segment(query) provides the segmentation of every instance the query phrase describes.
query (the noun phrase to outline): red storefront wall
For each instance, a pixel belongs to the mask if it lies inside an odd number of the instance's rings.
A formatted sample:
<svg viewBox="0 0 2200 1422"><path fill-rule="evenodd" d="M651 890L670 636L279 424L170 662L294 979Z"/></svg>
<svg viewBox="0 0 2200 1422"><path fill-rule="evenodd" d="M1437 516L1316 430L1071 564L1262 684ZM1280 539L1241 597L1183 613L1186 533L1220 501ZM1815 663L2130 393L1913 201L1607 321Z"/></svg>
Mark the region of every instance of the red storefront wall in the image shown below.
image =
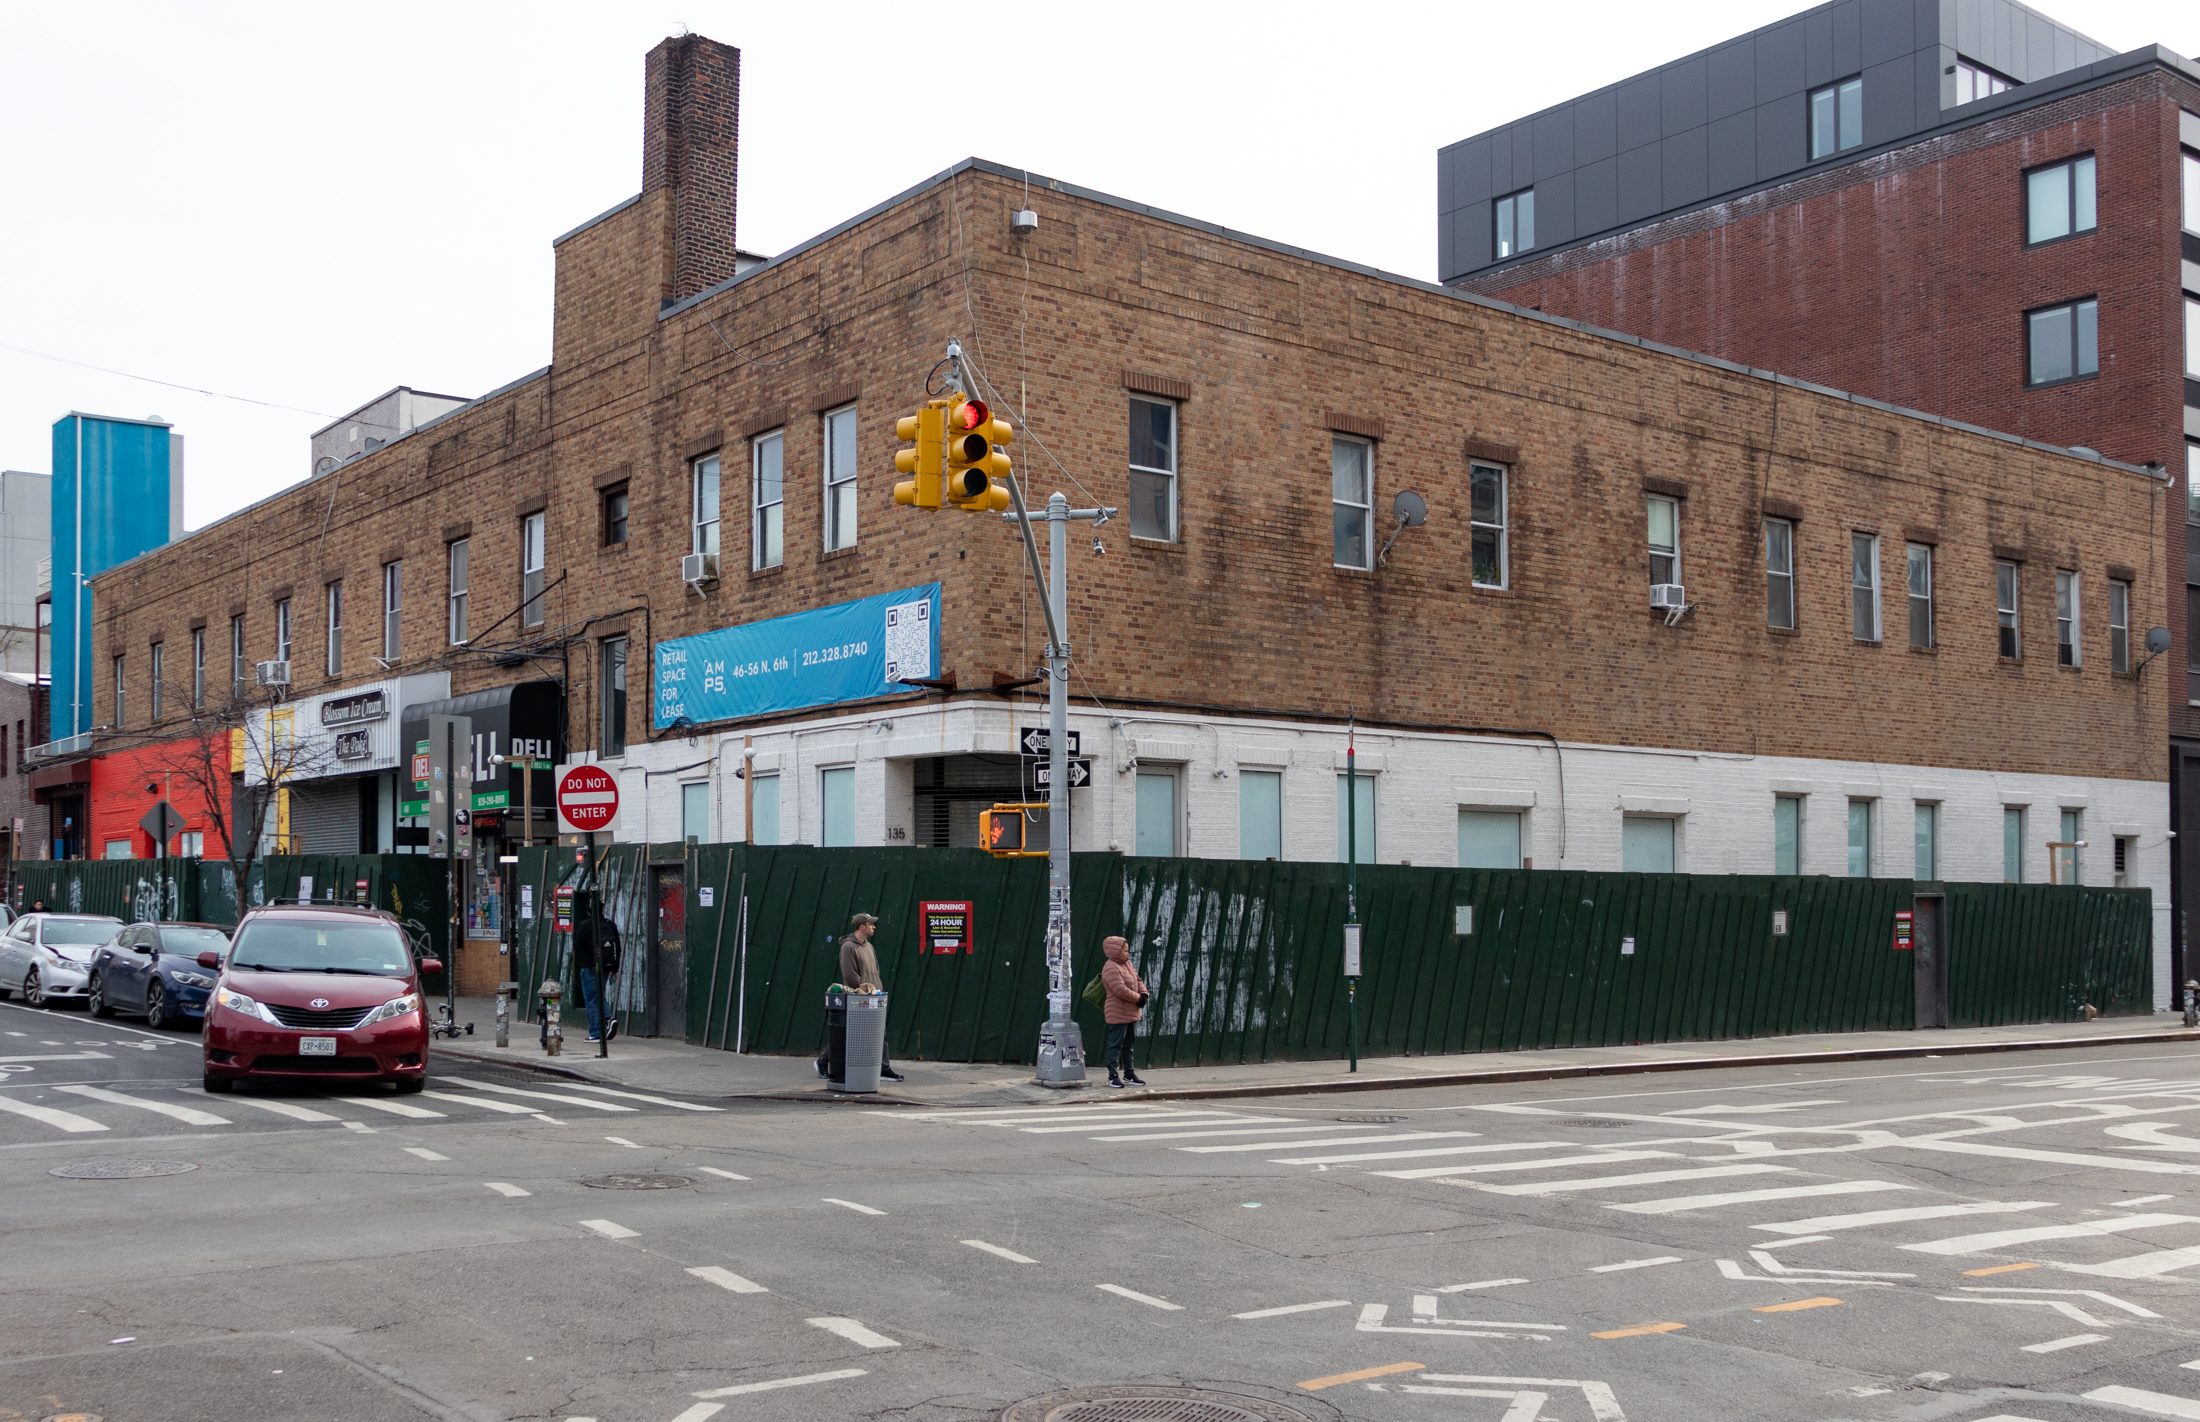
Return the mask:
<svg viewBox="0 0 2200 1422"><path fill-rule="evenodd" d="M160 849L140 822L159 800L166 798L183 821L183 831L203 833L205 856L219 858L229 855L220 824L209 814L203 787L206 775L182 773L201 754L197 741L183 740L108 752L93 761L87 811L89 826L85 851L88 858L106 857L108 843L128 840L133 858L156 858ZM170 855L180 854L183 841L180 835L166 846Z"/></svg>

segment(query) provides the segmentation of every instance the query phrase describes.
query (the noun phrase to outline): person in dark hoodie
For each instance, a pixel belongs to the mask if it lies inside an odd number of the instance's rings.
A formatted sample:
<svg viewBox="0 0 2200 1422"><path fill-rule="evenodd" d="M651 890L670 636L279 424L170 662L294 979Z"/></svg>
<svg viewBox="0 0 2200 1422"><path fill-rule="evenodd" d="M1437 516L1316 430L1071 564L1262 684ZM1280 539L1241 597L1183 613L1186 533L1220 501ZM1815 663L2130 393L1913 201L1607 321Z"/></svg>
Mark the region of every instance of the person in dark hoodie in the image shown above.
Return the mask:
<svg viewBox="0 0 2200 1422"><path fill-rule="evenodd" d="M1105 938L1102 947L1107 960L1100 973L1105 995L1103 1014L1107 1025L1106 1058L1110 1087L1121 1089L1125 1084L1146 1085L1135 1073L1132 1056L1138 1024L1150 994L1141 977L1130 964L1127 940L1119 935Z"/></svg>

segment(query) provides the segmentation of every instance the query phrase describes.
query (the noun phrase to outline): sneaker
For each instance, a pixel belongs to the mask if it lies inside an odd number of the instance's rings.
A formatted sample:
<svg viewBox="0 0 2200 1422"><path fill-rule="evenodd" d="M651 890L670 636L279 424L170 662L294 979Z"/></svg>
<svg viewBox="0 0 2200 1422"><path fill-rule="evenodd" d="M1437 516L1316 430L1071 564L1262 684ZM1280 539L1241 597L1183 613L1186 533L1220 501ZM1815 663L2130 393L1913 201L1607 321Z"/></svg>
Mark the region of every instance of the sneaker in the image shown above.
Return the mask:
<svg viewBox="0 0 2200 1422"><path fill-rule="evenodd" d="M829 1080L828 1067L823 1059L819 1059L814 1062L817 1073L821 1078Z"/></svg>
<svg viewBox="0 0 2200 1422"><path fill-rule="evenodd" d="M585 1040L591 1043L597 1043L602 1040L599 1036L593 1035L588 1035Z"/></svg>
<svg viewBox="0 0 2200 1422"><path fill-rule="evenodd" d="M1124 1086L1124 1082L1112 1074L1107 1081L1107 1087L1115 1089L1122 1089Z"/></svg>
<svg viewBox="0 0 2200 1422"><path fill-rule="evenodd" d="M880 1072L880 1079L886 1082L899 1084L905 1081L904 1077L897 1072L888 1070Z"/></svg>
<svg viewBox="0 0 2200 1422"><path fill-rule="evenodd" d="M1139 1077L1132 1073L1126 1072L1123 1079L1130 1085L1146 1086L1147 1084Z"/></svg>

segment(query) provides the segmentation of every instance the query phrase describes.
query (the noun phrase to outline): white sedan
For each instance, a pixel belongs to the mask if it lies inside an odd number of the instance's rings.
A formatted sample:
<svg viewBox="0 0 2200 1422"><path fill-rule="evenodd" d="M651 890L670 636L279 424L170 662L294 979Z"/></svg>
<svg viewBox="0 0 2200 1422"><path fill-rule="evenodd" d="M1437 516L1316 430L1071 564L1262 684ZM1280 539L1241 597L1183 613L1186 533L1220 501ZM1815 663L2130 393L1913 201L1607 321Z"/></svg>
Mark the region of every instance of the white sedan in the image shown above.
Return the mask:
<svg viewBox="0 0 2200 1422"><path fill-rule="evenodd" d="M46 1007L86 997L90 964L99 947L113 939L126 925L112 916L56 913L29 913L16 920L0 939L0 1000L20 991L27 1006Z"/></svg>

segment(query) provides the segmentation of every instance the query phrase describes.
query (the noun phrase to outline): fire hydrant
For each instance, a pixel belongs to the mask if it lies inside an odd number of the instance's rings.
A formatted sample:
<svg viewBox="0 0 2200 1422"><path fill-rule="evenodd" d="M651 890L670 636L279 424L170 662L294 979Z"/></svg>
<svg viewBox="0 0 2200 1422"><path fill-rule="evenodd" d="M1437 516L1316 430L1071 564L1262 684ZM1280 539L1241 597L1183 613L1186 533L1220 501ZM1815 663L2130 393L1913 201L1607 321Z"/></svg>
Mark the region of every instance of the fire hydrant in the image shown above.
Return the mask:
<svg viewBox="0 0 2200 1422"><path fill-rule="evenodd" d="M2188 979L2183 985L2184 1014L2183 1019L2185 1026L2190 1027L2200 1026L2200 980Z"/></svg>
<svg viewBox="0 0 2200 1422"><path fill-rule="evenodd" d="M509 1032L512 1000L519 989L518 982L499 982L495 1002L495 1046L503 1048L510 1046Z"/></svg>
<svg viewBox="0 0 2200 1422"><path fill-rule="evenodd" d="M558 1055L562 1047L562 1034L560 1023L562 988L556 979L546 979L537 992L541 1003L539 1014L542 1023L541 1040L546 1053L553 1056Z"/></svg>

